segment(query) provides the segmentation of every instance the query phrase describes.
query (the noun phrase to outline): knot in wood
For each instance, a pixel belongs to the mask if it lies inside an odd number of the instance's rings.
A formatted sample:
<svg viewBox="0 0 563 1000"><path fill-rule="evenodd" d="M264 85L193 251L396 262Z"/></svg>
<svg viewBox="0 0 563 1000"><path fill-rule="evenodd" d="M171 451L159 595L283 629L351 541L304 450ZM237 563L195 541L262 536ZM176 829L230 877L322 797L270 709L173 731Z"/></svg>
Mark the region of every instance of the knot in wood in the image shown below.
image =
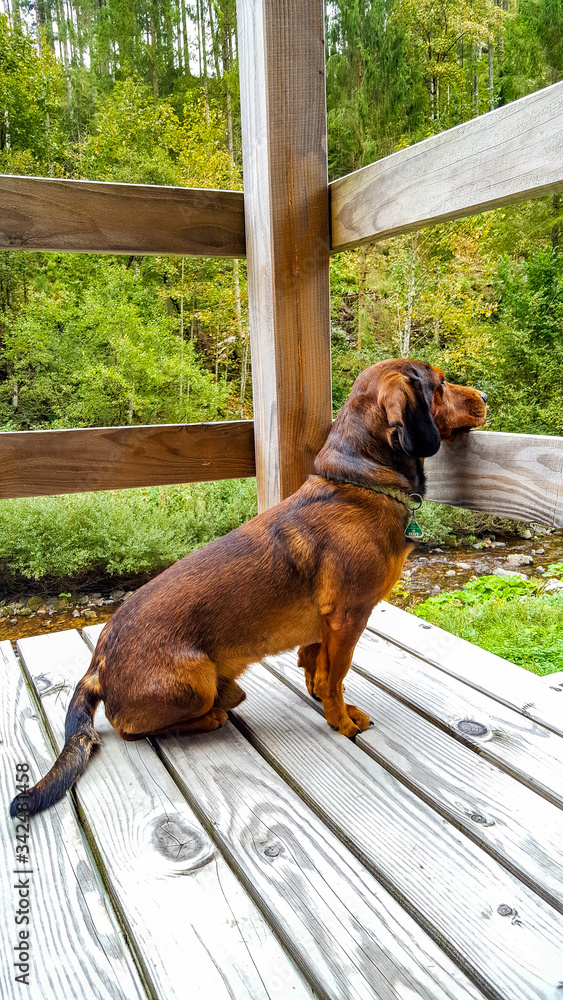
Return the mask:
<svg viewBox="0 0 563 1000"><path fill-rule="evenodd" d="M272 844L267 846L264 850L264 855L270 858L277 857L281 852L281 847L277 844Z"/></svg>
<svg viewBox="0 0 563 1000"><path fill-rule="evenodd" d="M459 732L467 735L476 736L483 736L487 734L488 730L484 724L469 719L465 719L458 722L456 726Z"/></svg>
<svg viewBox="0 0 563 1000"><path fill-rule="evenodd" d="M182 872L189 872L202 867L213 859L215 852L211 842L202 831L186 822L184 818L178 814L170 814L157 817L151 824L150 837L151 847L165 859L179 866Z"/></svg>

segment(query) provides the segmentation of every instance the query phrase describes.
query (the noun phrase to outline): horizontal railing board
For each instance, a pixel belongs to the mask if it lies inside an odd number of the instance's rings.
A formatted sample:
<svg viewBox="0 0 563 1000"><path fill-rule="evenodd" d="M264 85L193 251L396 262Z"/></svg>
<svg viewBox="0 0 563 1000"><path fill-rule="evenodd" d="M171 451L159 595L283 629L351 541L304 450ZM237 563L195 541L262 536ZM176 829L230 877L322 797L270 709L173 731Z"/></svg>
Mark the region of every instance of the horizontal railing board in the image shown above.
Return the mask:
<svg viewBox="0 0 563 1000"><path fill-rule="evenodd" d="M0 499L65 494L146 486L254 477L255 473L253 421L234 421L213 423L9 432L0 433ZM427 499L497 515L563 528L563 438L540 435L525 435L474 431L450 444L444 444L437 455L426 461Z"/></svg>
<svg viewBox="0 0 563 1000"><path fill-rule="evenodd" d="M12 249L102 253L244 257L246 252L243 193L238 191L217 190L0 175L0 248Z"/></svg>
<svg viewBox="0 0 563 1000"><path fill-rule="evenodd" d="M545 195L563 188L563 82L549 87L397 152L331 183L332 251L339 251L372 240L401 234L430 225L488 210L519 200Z"/></svg>
<svg viewBox="0 0 563 1000"><path fill-rule="evenodd" d="M531 522L557 528L563 528L563 437L495 432L473 431L451 443L443 444L438 453L424 463L427 480L426 499L513 519Z"/></svg>
<svg viewBox="0 0 563 1000"><path fill-rule="evenodd" d="M253 477L255 473L253 429L252 420L212 423L8 432L0 433L0 498L42 496L157 485Z"/></svg>

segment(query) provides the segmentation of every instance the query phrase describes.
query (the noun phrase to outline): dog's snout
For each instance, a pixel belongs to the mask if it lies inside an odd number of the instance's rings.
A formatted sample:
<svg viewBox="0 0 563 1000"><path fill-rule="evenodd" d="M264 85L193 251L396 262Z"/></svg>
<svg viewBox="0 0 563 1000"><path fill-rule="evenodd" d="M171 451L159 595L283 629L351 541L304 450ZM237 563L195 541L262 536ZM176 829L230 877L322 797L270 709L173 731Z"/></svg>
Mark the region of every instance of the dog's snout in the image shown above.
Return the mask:
<svg viewBox="0 0 563 1000"><path fill-rule="evenodd" d="M484 403L486 403L488 399L488 397L487 393L483 392L480 392L481 397Z"/></svg>

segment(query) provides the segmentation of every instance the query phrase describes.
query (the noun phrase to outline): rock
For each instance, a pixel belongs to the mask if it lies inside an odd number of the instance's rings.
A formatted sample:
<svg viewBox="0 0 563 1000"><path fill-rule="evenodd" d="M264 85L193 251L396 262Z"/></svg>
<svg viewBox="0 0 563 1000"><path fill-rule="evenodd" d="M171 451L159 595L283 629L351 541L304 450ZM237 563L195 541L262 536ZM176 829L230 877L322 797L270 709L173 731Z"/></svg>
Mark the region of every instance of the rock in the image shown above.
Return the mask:
<svg viewBox="0 0 563 1000"><path fill-rule="evenodd" d="M506 547L506 543L504 542L495 541L493 547L498 548Z"/></svg>
<svg viewBox="0 0 563 1000"><path fill-rule="evenodd" d="M45 607L38 609L37 614L37 615L41 616L45 616L47 612Z"/></svg>
<svg viewBox="0 0 563 1000"><path fill-rule="evenodd" d="M94 601L100 599L102 596L100 592L95 592L90 595L90 601Z"/></svg>
<svg viewBox="0 0 563 1000"><path fill-rule="evenodd" d="M83 617L89 620L93 620L98 618L96 612L90 609L86 609L83 613Z"/></svg>
<svg viewBox="0 0 563 1000"><path fill-rule="evenodd" d="M543 575L545 572L545 567L544 567L540 565L536 567L536 574L539 575Z"/></svg>
<svg viewBox="0 0 563 1000"><path fill-rule="evenodd" d="M124 601L131 597L133 595L134 591L130 591L125 593L123 600Z"/></svg>
<svg viewBox="0 0 563 1000"><path fill-rule="evenodd" d="M435 585L430 592L431 595L435 595L441 592L441 589L439 585Z"/></svg>
<svg viewBox="0 0 563 1000"><path fill-rule="evenodd" d="M83 605L87 605L88 604L90 599L88 595L83 595L80 599L80 603Z"/></svg>
<svg viewBox="0 0 563 1000"><path fill-rule="evenodd" d="M110 598L114 601L118 601L122 599L125 595L125 591L121 589L114 589L110 594Z"/></svg>
<svg viewBox="0 0 563 1000"><path fill-rule="evenodd" d="M27 603L27 607L32 611L36 611L40 608L44 606L44 602L42 598L38 596L33 596L28 599Z"/></svg>
<svg viewBox="0 0 563 1000"><path fill-rule="evenodd" d="M507 556L506 561L509 566L516 566L533 565L533 560L532 556L518 553L514 553Z"/></svg>
<svg viewBox="0 0 563 1000"><path fill-rule="evenodd" d="M427 557L419 557L417 561L417 566L419 566L428 565L430 561Z"/></svg>
<svg viewBox="0 0 563 1000"><path fill-rule="evenodd" d="M3 606L5 607L0 607L0 617L9 618L14 614L13 608L9 605Z"/></svg>
<svg viewBox="0 0 563 1000"><path fill-rule="evenodd" d="M73 618L79 618L81 613L77 610L74 610L73 613Z"/></svg>
<svg viewBox="0 0 563 1000"><path fill-rule="evenodd" d="M520 532L520 536L524 539L531 539L532 537L532 533L527 529L525 529Z"/></svg>
<svg viewBox="0 0 563 1000"><path fill-rule="evenodd" d="M492 572L496 575L508 577L517 577L523 580L527 579L524 574L509 570L503 567L494 567Z"/></svg>
<svg viewBox="0 0 563 1000"><path fill-rule="evenodd" d="M456 568L461 570L466 571L471 569L471 565L469 563L461 562L456 562L455 564Z"/></svg>
<svg viewBox="0 0 563 1000"><path fill-rule="evenodd" d="M101 606L105 603L103 598L99 597L94 598L93 596L90 601L91 606L98 607L96 606Z"/></svg>
<svg viewBox="0 0 563 1000"><path fill-rule="evenodd" d="M452 569L448 570L447 570L445 574L445 577L455 577L456 575L456 570Z"/></svg>
<svg viewBox="0 0 563 1000"><path fill-rule="evenodd" d="M18 610L17 614L21 617L26 617L31 616L32 613L30 609L26 607L23 607Z"/></svg>
<svg viewBox="0 0 563 1000"><path fill-rule="evenodd" d="M544 590L545 593L555 592L563 589L563 581L555 579L549 579L546 584Z"/></svg>
<svg viewBox="0 0 563 1000"><path fill-rule="evenodd" d="M13 617L15 618L10 619L10 625L14 625L17 624L17 618Z"/></svg>
<svg viewBox="0 0 563 1000"><path fill-rule="evenodd" d="M441 548L436 548L432 551L435 553L443 553L443 549Z"/></svg>
<svg viewBox="0 0 563 1000"><path fill-rule="evenodd" d="M545 548L538 548L535 552L536 554L541 555L545 554Z"/></svg>

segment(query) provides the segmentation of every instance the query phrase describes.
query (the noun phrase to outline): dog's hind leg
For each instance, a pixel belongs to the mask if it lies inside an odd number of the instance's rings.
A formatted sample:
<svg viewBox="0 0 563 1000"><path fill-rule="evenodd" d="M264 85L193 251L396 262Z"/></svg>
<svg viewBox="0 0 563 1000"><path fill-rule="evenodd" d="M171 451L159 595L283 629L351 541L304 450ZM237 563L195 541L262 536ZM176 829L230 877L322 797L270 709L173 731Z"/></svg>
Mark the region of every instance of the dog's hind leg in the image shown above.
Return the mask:
<svg viewBox="0 0 563 1000"><path fill-rule="evenodd" d="M204 715L194 719L180 720L171 723L167 726L149 732L132 734L121 732L121 737L128 742L151 736L157 736L169 734L180 735L211 732L225 724L228 718L227 713L220 708L214 707Z"/></svg>
<svg viewBox="0 0 563 1000"><path fill-rule="evenodd" d="M122 684L119 689L115 683L106 698L106 716L123 739L133 740L148 736L158 736L172 731L185 733L208 732L220 727L227 721L226 712L217 703L217 669L212 660L202 652L191 650L176 656L169 653L162 657L158 670L147 671L139 677L136 685Z"/></svg>

